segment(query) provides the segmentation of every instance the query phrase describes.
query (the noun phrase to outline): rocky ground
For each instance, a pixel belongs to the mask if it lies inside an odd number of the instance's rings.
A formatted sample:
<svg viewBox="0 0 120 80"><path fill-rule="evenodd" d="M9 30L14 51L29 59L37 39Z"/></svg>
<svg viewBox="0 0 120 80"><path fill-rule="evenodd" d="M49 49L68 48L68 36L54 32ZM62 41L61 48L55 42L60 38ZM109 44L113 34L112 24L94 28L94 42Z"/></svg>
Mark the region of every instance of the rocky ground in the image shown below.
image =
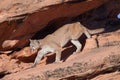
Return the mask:
<svg viewBox="0 0 120 80"><path fill-rule="evenodd" d="M78 1L68 0L35 0L32 2L29 0L21 1L23 0L14 0L16 1L12 2L9 0L3 0L0 4L0 23L1 21L0 28L0 37L1 35L0 42L0 80L119 80L120 76L120 22L117 18L117 15L120 11L119 5L120 1L119 0L113 1L115 0L82 0ZM42 60L35 68L27 69L26 68L33 64L35 58L37 53L37 51L33 52L30 51L29 46L29 39L40 39L53 32L62 25L67 23L71 21L79 21L89 29L93 30L96 29L102 28L105 30L99 33L94 33L92 34L92 38L88 39L83 35L79 40L82 44L83 46L82 51L78 54L75 55L71 54L75 51L75 47L70 43L66 44L66 48L62 53L62 63L56 64L54 62L55 58L55 54L54 53L50 53L45 56ZM95 40L97 41L97 45L95 44ZM29 4L34 3L31 5ZM8 6L3 6L6 5Z"/></svg>
<svg viewBox="0 0 120 80"><path fill-rule="evenodd" d="M1 64L1 79L4 80L59 80L57 79L64 80L84 80L88 79L93 80L102 80L100 79L107 80L111 80L109 79L115 80L119 80L120 74L119 70L120 66L120 48L120 34L119 29L117 32L113 32L109 33L100 34L97 39L99 44L99 48L92 48L87 46L90 45L94 44L94 42L88 39L86 44L85 47L82 52L76 55L72 55L70 51L74 48L68 49L66 50L68 51L63 52L64 56L63 54L62 60L65 62L58 64L53 63L54 61L54 57L56 57L52 54L47 55L40 63L40 64L33 68L25 70L25 68L34 63L30 62L32 63L25 62L20 62L19 59L22 58L22 55L16 56L19 58L17 59L11 59L10 56L8 56L4 54L0 55L1 59L0 59L2 63ZM22 50L27 52L23 53L21 54L30 53L24 49L25 50ZM24 61L25 61L25 55L24 57ZM26 58L27 60L27 57Z"/></svg>

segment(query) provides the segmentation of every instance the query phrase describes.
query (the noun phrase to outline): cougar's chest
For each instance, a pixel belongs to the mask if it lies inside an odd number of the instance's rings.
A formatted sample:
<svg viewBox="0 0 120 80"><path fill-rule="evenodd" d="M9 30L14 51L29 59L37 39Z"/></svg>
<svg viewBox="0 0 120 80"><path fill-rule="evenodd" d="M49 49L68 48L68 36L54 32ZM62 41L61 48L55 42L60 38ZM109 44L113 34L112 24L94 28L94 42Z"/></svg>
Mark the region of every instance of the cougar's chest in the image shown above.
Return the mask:
<svg viewBox="0 0 120 80"><path fill-rule="evenodd" d="M43 45L41 51L45 53L53 52L54 53L55 52L55 48L52 47L48 45L44 45L44 47Z"/></svg>

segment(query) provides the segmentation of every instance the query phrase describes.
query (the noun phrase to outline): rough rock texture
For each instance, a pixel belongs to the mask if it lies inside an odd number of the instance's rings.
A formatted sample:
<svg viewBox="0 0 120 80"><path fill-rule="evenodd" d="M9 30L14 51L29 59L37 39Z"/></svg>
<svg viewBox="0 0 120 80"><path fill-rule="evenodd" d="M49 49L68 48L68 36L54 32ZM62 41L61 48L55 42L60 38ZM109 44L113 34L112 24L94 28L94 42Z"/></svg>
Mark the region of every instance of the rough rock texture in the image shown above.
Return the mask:
<svg viewBox="0 0 120 80"><path fill-rule="evenodd" d="M116 71L117 72L113 72L108 74L101 74L101 75L96 77L90 80L119 80L120 78L120 72Z"/></svg>
<svg viewBox="0 0 120 80"><path fill-rule="evenodd" d="M119 80L120 55L120 39L119 41L120 36L120 32L113 32L115 33L103 34L103 35L98 37L99 40L97 41L101 42L103 41L99 39L104 37L104 35L108 35L109 39L106 39L110 41L108 43L104 43L104 46L100 46L99 48L89 49L91 50L86 50L80 53L76 55L69 55L68 59L67 57L66 60L65 57L67 56L63 56L63 61L65 58L65 61L65 62L58 64L53 64L53 63L45 65L45 64L47 60L49 61L54 58L48 58L54 55L48 55L47 58L42 60L41 64L38 65L34 68L26 70L24 69L28 66L31 65L31 63L28 65L28 62L26 66L25 63L20 64L19 63L19 67L22 66L21 70L19 71L18 69L17 73L10 74L4 77L3 80L28 80L32 79L34 80L38 79L47 80L64 80L62 79L68 80L70 79L75 80L73 79L83 80L90 79L97 80L97 78L103 79L104 80L104 78L109 72L108 76L113 73L109 73L112 72L113 72L114 76L115 75L117 76L113 78L112 76L106 79L107 80L111 79L116 80L116 79ZM117 38L114 41L110 39L112 38L109 37L112 37ZM69 51L65 52L62 54L67 54ZM102 75L97 77L95 76L100 75L100 74ZM102 77L103 74L107 74L105 75ZM92 43L91 41L90 45ZM89 44L88 42L87 46ZM113 44L113 45L110 44L114 43ZM105 45L108 44L110 45ZM24 66L22 65L24 64ZM11 71L10 73L12 73Z"/></svg>
<svg viewBox="0 0 120 80"><path fill-rule="evenodd" d="M115 80L119 80L120 76L120 48L120 20L117 19L116 16L120 11L120 1L118 0L31 0L13 0L3 0L1 1L0 2L0 37L0 53L4 53L5 54L0 54L0 80L60 80ZM51 53L44 56L42 60L36 67L31 69L25 70L28 66L32 65L37 53L37 51L31 53L29 47L29 40L30 38L35 39L39 39L43 38L50 33L54 32L57 28L62 27L60 26L67 23L71 21L79 21L88 28L92 30L100 28L104 28L105 30L101 33L96 33L93 34L91 39L84 40L87 38L83 35L80 39L80 40L83 46L82 52L80 54L76 55L72 55L73 51L75 51L75 47L70 43L69 42L66 48L64 52L63 50L62 59L63 63L57 64L53 63L55 59L55 54ZM94 41L95 38L98 44L97 46L95 43L95 39Z"/></svg>
<svg viewBox="0 0 120 80"><path fill-rule="evenodd" d="M0 24L0 28L1 32L0 34L2 38L1 40L0 38L0 50L12 50L18 48L22 48L28 44L28 39L29 39L37 32L47 25L50 21L61 18L68 17L74 17L81 14L94 8L96 8L101 5L105 3L110 0L85 0L72 3L74 2L72 2L61 4L63 0L48 0L38 1L39 2L39 3L35 3L31 5L29 1L27 0L23 2L24 1L18 0L13 1L15 2L8 0L4 0L2 5L6 3L9 6L3 7L1 5L1 12L0 16L1 16L0 20L5 20L3 21L9 20L8 22L4 22ZM22 19L17 20L13 19L13 21L12 22L9 18L9 16L13 18L18 16L23 17L24 15L25 14L26 14L25 17ZM58 5L50 6L48 5L53 5L51 4L60 4ZM38 0L33 0L36 2ZM34 14L29 14L30 12ZM64 1L68 1L70 0L66 0ZM33 6L35 7L30 7ZM12 9L12 13L11 11ZM27 6L29 7L26 7ZM5 15L6 14L8 15ZM3 19L4 18L6 19Z"/></svg>
<svg viewBox="0 0 120 80"><path fill-rule="evenodd" d="M11 0L2 0L4 1L0 1L1 5L0 6L0 13L1 11L0 18L0 22L6 21L7 20L11 20L15 18L18 19L23 17L25 17L20 15L24 15L30 13L36 12L38 10L42 10L47 9L43 7L45 7L53 5L59 4L70 1L72 0L31 0L33 1L25 0L24 1L18 0L13 0L15 1Z"/></svg>

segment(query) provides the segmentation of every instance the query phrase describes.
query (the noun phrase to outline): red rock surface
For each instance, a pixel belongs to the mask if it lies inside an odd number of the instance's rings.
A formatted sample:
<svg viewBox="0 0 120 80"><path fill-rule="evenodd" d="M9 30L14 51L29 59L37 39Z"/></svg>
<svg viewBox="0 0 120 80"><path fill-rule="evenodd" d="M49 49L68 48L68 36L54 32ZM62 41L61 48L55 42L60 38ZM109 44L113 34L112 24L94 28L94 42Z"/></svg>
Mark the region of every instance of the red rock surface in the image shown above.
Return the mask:
<svg viewBox="0 0 120 80"><path fill-rule="evenodd" d="M37 76L39 76L38 78L43 79L43 78L48 79L53 80L57 78L61 78L59 72L60 74L59 69L65 69L65 73L63 77L65 78L69 78L71 75L75 75L74 72L69 75L68 76L69 71L66 71L67 68L71 66L73 66L72 68L76 70L77 70L77 66L76 69L74 65L78 63L82 65L83 63L87 63L85 64L90 66L86 67L88 66L85 66L85 69L81 67L81 69L85 70L86 73L89 71L90 71L89 73L94 73L94 69L95 69L96 75L97 73L102 74L92 79L93 80L97 80L104 79L108 80L111 79L115 80L119 80L119 75L115 73L111 73L105 75L102 73L105 73L104 70L105 68L107 71L107 67L113 66L118 64L117 64L116 59L119 63L120 59L119 61L120 53L119 55L120 39L115 37L120 37L120 33L119 32L115 32L113 33L108 33L100 35L101 36L97 38L99 42L103 42L102 41L101 39L105 36L103 35L108 35L106 36L111 38L107 39L108 40L110 41L102 44L105 46L101 46L98 48L94 48L86 50L87 49L83 49L83 51L77 55L71 55L69 54L69 57L64 55L62 58L63 60L65 59L65 62L58 64L54 64L54 59L53 54L49 54L45 57L43 59L36 67L31 69L25 70L23 70L33 64L29 59L32 59L29 54L29 48L27 47L20 51L16 53L16 56L14 55L18 60L12 59L8 56L4 55L6 54L0 55L2 59L0 59L2 63L0 65L2 70L0 72L1 74L3 71L4 75L6 73L11 73L2 78L4 80L9 80L28 79L28 80L32 78L34 79L35 77L35 80ZM57 76L59 77L55 77L49 76L45 77L44 73L48 74L49 75ZM65 54L70 53L69 51L62 53ZM87 43L87 45L91 44L90 45L91 48L92 40L91 43ZM99 65L103 65L104 63L104 66L103 67L99 67ZM112 40L111 37L117 38L113 40ZM85 73L81 72L82 73L78 75L86 74ZM55 71L53 70L57 70L58 68L58 73ZM56 73L51 73L51 71L53 71ZM113 56L118 55L116 58ZM30 63L26 61L26 60L30 61ZM111 77L114 75L115 75L115 77ZM21 61L23 62L19 62L19 60ZM65 58L66 56L68 58ZM88 71L86 71L87 68ZM42 75L44 77L42 78ZM105 45L108 44L110 45ZM9 67L8 65L9 63ZM79 64L78 66L80 66ZM97 67L95 68L93 67ZM112 71L114 72L114 70ZM101 71L101 73L98 72L100 72ZM24 54L26 55L23 55ZM79 74L79 71L78 72ZM102 71L103 70L103 72Z"/></svg>
<svg viewBox="0 0 120 80"><path fill-rule="evenodd" d="M26 5L27 7L31 2L30 0L30 2L26 0L26 3L24 0L24 2L19 0L15 0L15 2L13 2L9 0L4 0L2 4L3 5L6 3L9 6L4 7L4 6L1 6L1 12L0 17L1 15L0 20L5 20L3 21L10 20L7 22L5 22L0 25L0 28L2 28L1 32L0 36L1 34L2 39L0 39L0 50L11 50L17 48L21 48L25 47L28 43L28 39L29 39L37 32L47 25L50 21L63 17L74 17L79 15L94 8L96 8L101 5L110 0L96 0L86 1L74 3L72 5L72 2L70 3L61 4L59 3L62 3L62 0L43 0L43 2L39 2L38 4L33 2L35 4L30 5L26 10ZM13 15L17 17L24 15L24 14L28 14L24 16L26 17L21 20L19 20L11 21L9 18L13 17L14 19ZM53 3L55 6L50 6L50 7L47 5L53 5ZM45 10L40 9L42 8L44 9L44 8L45 6ZM68 1L70 0L66 0L64 1ZM33 14L29 14L30 13L34 13ZM59 5L57 5L54 4L59 4ZM84 8L84 9L82 8L83 6ZM20 8L18 7L21 6ZM33 0L35 1L37 0ZM24 4L25 6L23 6ZM12 8L12 12L11 10ZM17 5L18 4L20 5ZM95 5L92 5L93 4ZM31 7L32 6L34 7ZM47 6L47 9L46 7ZM16 8L17 7L19 8ZM22 9L24 10L21 10ZM23 15L20 15L21 14ZM3 19L4 18L6 19Z"/></svg>
<svg viewBox="0 0 120 80"><path fill-rule="evenodd" d="M92 79L90 80L119 80L120 78L120 72L116 72L118 71L111 73L107 74L103 74Z"/></svg>
<svg viewBox="0 0 120 80"><path fill-rule="evenodd" d="M80 79L84 80L88 79L93 80L119 80L120 76L119 76L120 50L120 25L116 17L116 16L120 11L120 4L119 6L120 1L118 0L84 0L73 2L67 2L73 0L33 0L32 2L29 0L21 1L23 0L13 0L15 1L7 0L2 0L4 1L0 1L0 23L1 21L0 28L0 64L0 80L34 80L38 79L53 80L59 80L57 79L64 80L62 79L69 80ZM84 38L84 34L80 39L81 42L83 46L82 52L77 55L72 55L72 53L75 49L74 45L73 47L69 42L67 48L63 51L62 58L63 63L57 64L53 63L55 59L55 54L51 53L46 55L38 65L34 68L26 70L24 69L26 68L33 64L35 58L37 53L37 51L31 53L29 47L29 40L30 38L37 39L43 38L43 37L61 26L61 25L66 23L71 20L75 21L79 21L88 28L93 29L99 28L103 28L106 30L102 33L97 34L93 34L91 39L88 39ZM94 44L97 40L98 45Z"/></svg>

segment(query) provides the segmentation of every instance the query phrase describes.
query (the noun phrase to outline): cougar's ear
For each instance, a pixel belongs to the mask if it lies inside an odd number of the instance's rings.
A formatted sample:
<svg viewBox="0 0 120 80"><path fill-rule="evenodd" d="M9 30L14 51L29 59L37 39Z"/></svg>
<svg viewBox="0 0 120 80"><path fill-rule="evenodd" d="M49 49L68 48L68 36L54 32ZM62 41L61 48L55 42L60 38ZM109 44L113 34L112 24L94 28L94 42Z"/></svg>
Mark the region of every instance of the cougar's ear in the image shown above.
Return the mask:
<svg viewBox="0 0 120 80"><path fill-rule="evenodd" d="M31 41L33 40L29 39L30 42L33 42Z"/></svg>

